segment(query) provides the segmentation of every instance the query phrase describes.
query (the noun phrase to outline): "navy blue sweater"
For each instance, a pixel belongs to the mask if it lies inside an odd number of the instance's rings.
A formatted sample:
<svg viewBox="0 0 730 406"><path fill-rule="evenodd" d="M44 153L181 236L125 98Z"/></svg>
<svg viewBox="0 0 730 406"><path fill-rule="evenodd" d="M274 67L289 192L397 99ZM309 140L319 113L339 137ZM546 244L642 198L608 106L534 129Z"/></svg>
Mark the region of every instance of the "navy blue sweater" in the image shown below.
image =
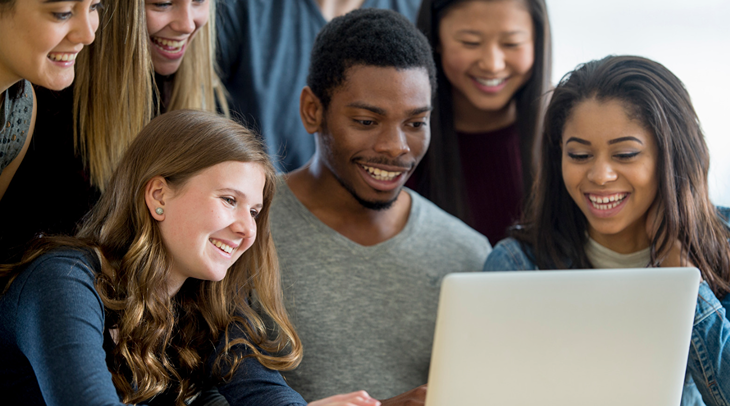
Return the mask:
<svg viewBox="0 0 730 406"><path fill-rule="evenodd" d="M23 271L0 299L0 391L3 405L121 405L106 363L104 324L105 309L93 283L97 272L95 262L79 251L65 250L51 252L38 258ZM264 367L254 358L248 358L242 363L229 383L218 385L218 391L233 405L306 405L300 395L288 387L279 373Z"/></svg>

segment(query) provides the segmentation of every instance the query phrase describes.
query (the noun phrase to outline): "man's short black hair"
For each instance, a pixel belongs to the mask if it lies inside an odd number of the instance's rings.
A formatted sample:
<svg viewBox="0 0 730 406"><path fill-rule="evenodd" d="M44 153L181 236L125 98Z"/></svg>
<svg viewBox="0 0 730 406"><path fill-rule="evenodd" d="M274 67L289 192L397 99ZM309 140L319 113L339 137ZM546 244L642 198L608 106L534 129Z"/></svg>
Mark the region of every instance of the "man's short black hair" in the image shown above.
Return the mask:
<svg viewBox="0 0 730 406"><path fill-rule="evenodd" d="M324 27L317 36L313 47L307 80L307 84L326 110L329 104L333 91L344 82L347 68L360 65L364 66L393 67L397 69L424 68L428 74L431 87L431 95L436 93L436 70L428 40L407 18L391 10L366 8L355 10L343 16L335 18Z"/></svg>

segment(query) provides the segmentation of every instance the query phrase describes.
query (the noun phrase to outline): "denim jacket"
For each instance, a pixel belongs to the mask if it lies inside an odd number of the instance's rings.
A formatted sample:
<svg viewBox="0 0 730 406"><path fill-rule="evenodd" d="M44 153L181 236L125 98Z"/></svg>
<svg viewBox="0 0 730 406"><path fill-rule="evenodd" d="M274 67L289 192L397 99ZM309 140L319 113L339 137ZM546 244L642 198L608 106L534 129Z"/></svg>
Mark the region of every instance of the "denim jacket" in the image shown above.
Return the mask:
<svg viewBox="0 0 730 406"><path fill-rule="evenodd" d="M730 293L720 301L714 294L707 283L703 281L700 285L695 313L684 389L683 390L681 406L730 406L730 321L727 316L727 311L730 307ZM538 268L523 249L519 242L511 238L507 238L496 245L485 262L484 271L538 270ZM730 208L718 208L726 223L730 215Z"/></svg>

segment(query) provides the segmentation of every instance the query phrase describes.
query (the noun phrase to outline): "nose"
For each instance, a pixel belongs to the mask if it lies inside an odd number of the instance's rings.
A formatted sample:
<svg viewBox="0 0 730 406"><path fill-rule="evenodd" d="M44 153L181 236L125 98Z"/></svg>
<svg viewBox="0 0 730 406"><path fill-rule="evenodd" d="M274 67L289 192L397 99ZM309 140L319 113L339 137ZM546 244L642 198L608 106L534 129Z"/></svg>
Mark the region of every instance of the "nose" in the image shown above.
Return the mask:
<svg viewBox="0 0 730 406"><path fill-rule="evenodd" d="M595 162L589 169L587 176L588 176L588 180L597 185L602 186L617 179L617 173L613 169L612 165L608 160L599 158Z"/></svg>
<svg viewBox="0 0 730 406"><path fill-rule="evenodd" d="M385 128L379 135L374 148L376 152L395 158L399 157L409 152L410 150L405 132L398 126L393 126L389 128Z"/></svg>
<svg viewBox="0 0 730 406"><path fill-rule="evenodd" d="M256 236L257 226L256 222L254 218L249 211L242 211L239 215L238 213L235 220L231 226L231 230L235 233L241 237L245 239L249 238L253 238Z"/></svg>
<svg viewBox="0 0 730 406"><path fill-rule="evenodd" d="M502 71L505 67L505 56L503 50L496 44L486 44L483 49L481 57L478 63L479 68L486 72L495 73Z"/></svg>
<svg viewBox="0 0 730 406"><path fill-rule="evenodd" d="M74 19L72 27L67 36L69 41L75 44L80 44L89 45L95 40L95 31L97 30L99 23L99 17L97 12L88 10L84 13L80 14Z"/></svg>
<svg viewBox="0 0 730 406"><path fill-rule="evenodd" d="M170 24L170 26L174 31L185 34L192 34L195 30L196 27L194 17L192 6L192 2L184 2L184 4L181 4L177 9L173 20Z"/></svg>

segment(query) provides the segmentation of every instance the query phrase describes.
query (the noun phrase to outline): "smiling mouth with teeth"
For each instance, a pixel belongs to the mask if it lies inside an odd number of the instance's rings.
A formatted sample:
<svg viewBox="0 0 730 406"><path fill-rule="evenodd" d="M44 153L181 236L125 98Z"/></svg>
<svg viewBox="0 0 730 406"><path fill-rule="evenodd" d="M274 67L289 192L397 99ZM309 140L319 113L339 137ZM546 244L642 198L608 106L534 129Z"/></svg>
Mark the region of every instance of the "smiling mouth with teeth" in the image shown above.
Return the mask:
<svg viewBox="0 0 730 406"><path fill-rule="evenodd" d="M587 194L587 196L591 202L592 206L596 209L601 210L607 210L612 209L618 206L628 195L628 193L618 193L608 196L598 196L590 194Z"/></svg>
<svg viewBox="0 0 730 406"><path fill-rule="evenodd" d="M173 40L169 40L161 38L155 37L151 37L152 43L159 48L167 52L172 53L176 53L181 52L186 41L186 40L177 41Z"/></svg>
<svg viewBox="0 0 730 406"><path fill-rule="evenodd" d="M51 60L57 62L71 62L75 61L76 57L77 57L78 53L50 53L46 56Z"/></svg>
<svg viewBox="0 0 730 406"><path fill-rule="evenodd" d="M229 254L233 252L235 248L229 246L229 245L225 244L218 240L212 238L208 240L215 246L219 249Z"/></svg>
<svg viewBox="0 0 730 406"><path fill-rule="evenodd" d="M377 180L382 181L392 181L404 172L391 172L368 166L361 164L359 165L368 172L370 176Z"/></svg>
<svg viewBox="0 0 730 406"><path fill-rule="evenodd" d="M484 86L493 87L499 86L500 85L506 81L506 78L496 79L484 79L476 77L474 79L479 83Z"/></svg>

